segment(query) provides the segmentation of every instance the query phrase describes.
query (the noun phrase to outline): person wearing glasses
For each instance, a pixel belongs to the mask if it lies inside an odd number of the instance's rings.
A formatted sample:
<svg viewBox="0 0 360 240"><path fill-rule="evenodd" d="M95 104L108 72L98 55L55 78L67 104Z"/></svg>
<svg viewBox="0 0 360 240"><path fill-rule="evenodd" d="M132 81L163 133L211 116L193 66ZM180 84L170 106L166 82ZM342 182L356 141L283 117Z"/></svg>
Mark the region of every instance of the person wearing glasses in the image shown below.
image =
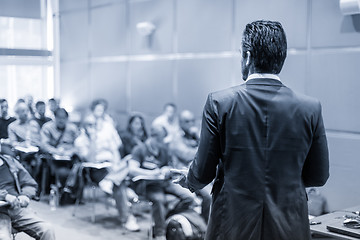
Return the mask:
<svg viewBox="0 0 360 240"><path fill-rule="evenodd" d="M246 82L234 87L209 94L204 108L200 139L198 151L185 178L179 177L178 182L192 191L199 190L215 179L212 191L213 195L210 217L205 239L218 240L222 239L233 240L264 240L268 239L285 240L311 240L309 225L307 199L305 187L320 186L325 184L329 176L329 155L320 101L295 92L286 86L278 76L284 63L287 52L287 43L285 33L280 22L260 20L247 24L243 33L241 52L242 77Z"/></svg>

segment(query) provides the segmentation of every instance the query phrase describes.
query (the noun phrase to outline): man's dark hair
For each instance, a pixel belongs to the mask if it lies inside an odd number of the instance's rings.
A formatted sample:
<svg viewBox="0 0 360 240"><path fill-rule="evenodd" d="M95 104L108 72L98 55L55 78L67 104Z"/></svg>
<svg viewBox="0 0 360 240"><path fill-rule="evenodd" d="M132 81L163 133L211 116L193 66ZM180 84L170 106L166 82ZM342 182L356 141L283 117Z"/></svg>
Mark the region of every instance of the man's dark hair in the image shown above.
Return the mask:
<svg viewBox="0 0 360 240"><path fill-rule="evenodd" d="M69 116L67 111L63 108L58 108L55 112L54 114L56 118L58 115L58 114L63 113L66 115L67 118Z"/></svg>
<svg viewBox="0 0 360 240"><path fill-rule="evenodd" d="M169 102L170 103L166 103L163 108L164 110L169 106L175 109L177 109L177 108L176 104Z"/></svg>
<svg viewBox="0 0 360 240"><path fill-rule="evenodd" d="M7 100L3 98L0 99L0 104L4 103L2 102L7 102Z"/></svg>
<svg viewBox="0 0 360 240"><path fill-rule="evenodd" d="M43 105L44 106L45 106L45 102L41 101L37 101L39 102L36 102L35 107L37 108Z"/></svg>
<svg viewBox="0 0 360 240"><path fill-rule="evenodd" d="M104 106L104 110L106 111L108 107L108 103L107 100L103 99L96 99L94 100L93 100L90 106L91 111L95 111L94 110L97 105L102 105Z"/></svg>
<svg viewBox="0 0 360 240"><path fill-rule="evenodd" d="M278 74L281 70L286 57L287 51L287 42L285 33L280 22L272 21L258 20L260 21L255 21L246 25L243 35L242 42L243 57L245 57L247 51L249 51L254 61L254 66L257 72L262 73L269 73Z"/></svg>

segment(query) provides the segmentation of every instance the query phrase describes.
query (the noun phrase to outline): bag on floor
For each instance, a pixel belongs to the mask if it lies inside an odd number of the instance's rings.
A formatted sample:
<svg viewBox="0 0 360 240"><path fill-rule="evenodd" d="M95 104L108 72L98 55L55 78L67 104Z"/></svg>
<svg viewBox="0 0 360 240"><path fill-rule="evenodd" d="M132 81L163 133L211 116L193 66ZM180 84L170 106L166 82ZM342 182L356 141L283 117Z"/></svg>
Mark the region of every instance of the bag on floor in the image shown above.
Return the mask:
<svg viewBox="0 0 360 240"><path fill-rule="evenodd" d="M167 227L166 232L166 240L199 240L204 239L206 230L206 224L202 217L196 212L192 210L186 210L186 211L172 215L166 220Z"/></svg>

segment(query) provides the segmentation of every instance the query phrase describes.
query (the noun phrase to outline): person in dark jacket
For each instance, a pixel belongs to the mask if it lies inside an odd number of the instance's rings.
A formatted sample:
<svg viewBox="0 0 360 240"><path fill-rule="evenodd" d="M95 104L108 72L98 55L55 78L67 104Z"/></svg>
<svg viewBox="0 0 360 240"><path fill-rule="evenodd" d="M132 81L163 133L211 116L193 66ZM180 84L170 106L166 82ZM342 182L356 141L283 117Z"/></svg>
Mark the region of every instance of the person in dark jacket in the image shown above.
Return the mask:
<svg viewBox="0 0 360 240"><path fill-rule="evenodd" d="M12 239L11 234L11 229L12 227L18 231L23 231L35 239L48 240L56 239L55 238L54 232L50 224L42 220L32 211L28 207L31 198L35 196L37 185L35 181L21 164L11 156L4 154L0 154L0 239L4 240L8 240Z"/></svg>
<svg viewBox="0 0 360 240"><path fill-rule="evenodd" d="M38 128L40 132L40 130L45 123L52 120L52 119L46 116L45 117L46 110L46 106L45 102L41 101L39 101L35 103L36 111L34 114L33 120L38 124Z"/></svg>
<svg viewBox="0 0 360 240"><path fill-rule="evenodd" d="M190 167L185 181L179 179L179 183L193 191L200 189L214 180L212 204L206 239L219 240L310 240L307 199L305 187L324 185L329 177L329 160L327 143L320 102L314 98L295 93L282 83L278 75L281 70L286 57L287 45L285 33L280 23L262 20L247 24L242 37L242 73L245 83L228 89L209 94L204 108L200 142L197 154Z"/></svg>
<svg viewBox="0 0 360 240"><path fill-rule="evenodd" d="M10 124L16 120L16 118L8 115L8 103L6 99L0 99L0 139L7 139L8 137L8 128L9 124Z"/></svg>

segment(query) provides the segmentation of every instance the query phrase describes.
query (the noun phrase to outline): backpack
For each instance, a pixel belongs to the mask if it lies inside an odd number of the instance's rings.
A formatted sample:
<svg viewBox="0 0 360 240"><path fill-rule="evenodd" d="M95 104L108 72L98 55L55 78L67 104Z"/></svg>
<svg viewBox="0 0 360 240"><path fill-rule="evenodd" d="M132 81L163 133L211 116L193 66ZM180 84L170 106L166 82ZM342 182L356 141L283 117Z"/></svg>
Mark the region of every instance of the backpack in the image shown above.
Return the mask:
<svg viewBox="0 0 360 240"><path fill-rule="evenodd" d="M166 232L166 240L199 240L204 239L206 230L206 224L202 217L198 213L193 210L188 210L172 215L166 219L166 225L167 223Z"/></svg>

